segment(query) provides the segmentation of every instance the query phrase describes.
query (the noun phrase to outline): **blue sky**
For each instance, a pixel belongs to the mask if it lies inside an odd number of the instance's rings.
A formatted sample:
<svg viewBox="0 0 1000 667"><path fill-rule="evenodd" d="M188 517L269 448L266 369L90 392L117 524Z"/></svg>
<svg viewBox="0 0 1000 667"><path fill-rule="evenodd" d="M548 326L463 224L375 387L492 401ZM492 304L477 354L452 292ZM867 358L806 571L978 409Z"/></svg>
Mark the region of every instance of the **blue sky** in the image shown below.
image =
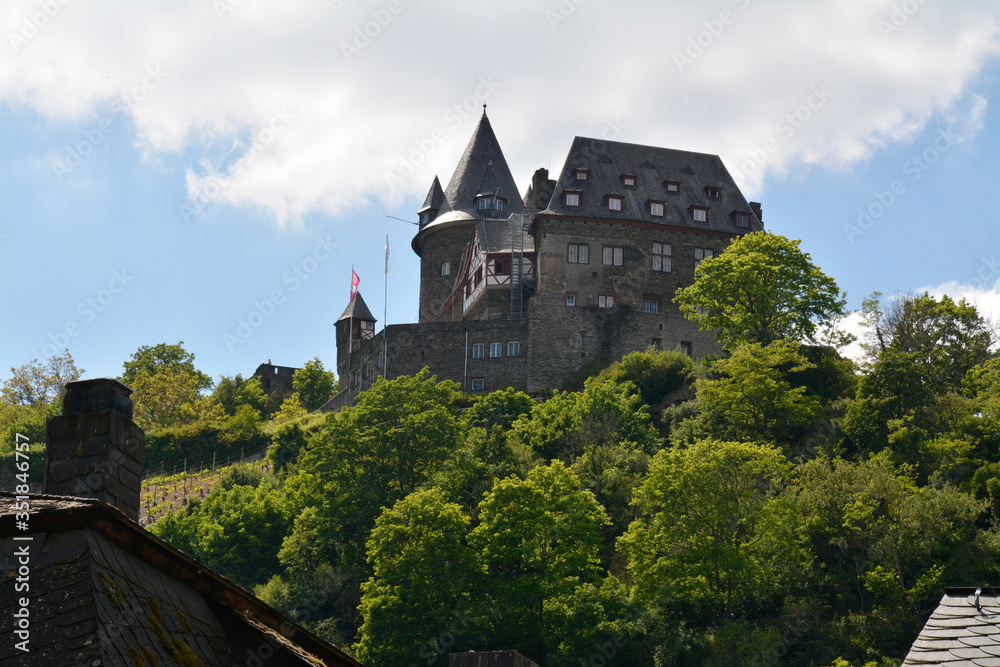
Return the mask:
<svg viewBox="0 0 1000 667"><path fill-rule="evenodd" d="M382 322L385 236L391 245L387 322L416 321L419 261L408 246L415 228L388 216L413 220L435 173L446 184L485 104L515 178L525 188L536 167L558 171L575 134L720 154L750 199L762 202L767 229L794 238L846 290L852 308L875 289L887 294L925 290L969 297L991 316L1000 315L1000 118L1000 10L995 2L772 1L660 2L581 0L461 3L403 0L351 3L236 0L131 3L9 0L0 14L0 177L0 380L10 368L68 347L88 377L114 376L138 346L181 341L211 376L249 374L263 361L296 366L315 356L335 366L333 323L347 304L352 265L361 276L361 292Z"/></svg>

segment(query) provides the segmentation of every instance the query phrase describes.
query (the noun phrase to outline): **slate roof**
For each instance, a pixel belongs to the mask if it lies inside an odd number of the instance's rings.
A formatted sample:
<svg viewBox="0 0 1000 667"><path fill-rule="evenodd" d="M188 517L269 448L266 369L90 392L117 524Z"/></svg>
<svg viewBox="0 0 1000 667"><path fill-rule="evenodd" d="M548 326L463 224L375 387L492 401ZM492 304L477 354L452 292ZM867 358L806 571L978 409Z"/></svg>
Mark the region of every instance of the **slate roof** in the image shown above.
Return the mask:
<svg viewBox="0 0 1000 667"><path fill-rule="evenodd" d="M720 158L716 155L582 137L575 138L546 209L539 213L574 217L637 221L732 234L764 229L762 223L740 191ZM707 224L693 222L690 210L691 205L709 208ZM736 229L732 214L736 210L750 213L750 228ZM581 191L580 207L565 207L563 195L566 190ZM609 211L606 195L618 195L624 198L622 212ZM665 202L665 217L651 216L648 204L650 200ZM721 199L709 199L704 189L709 186L721 189ZM668 180L680 182L678 194L668 193L664 184ZM574 169L589 169L588 180L576 180ZM636 187L626 187L623 182L623 174L636 177Z"/></svg>
<svg viewBox="0 0 1000 667"><path fill-rule="evenodd" d="M475 209L476 196L480 194L494 194L507 201L503 216L525 211L521 197L485 111L484 112L466 148L444 193L450 211L463 211L476 219L482 216L482 212Z"/></svg>
<svg viewBox="0 0 1000 667"><path fill-rule="evenodd" d="M351 318L370 321L374 322L377 321L366 304L361 295L359 290L353 299L348 305L336 322Z"/></svg>
<svg viewBox="0 0 1000 667"><path fill-rule="evenodd" d="M14 495L0 492L0 560L6 575L0 582L0 634L14 638L14 610L19 608L18 598L29 595L30 654L17 650L9 639L0 645L0 665L109 665L174 664L228 667L248 662L248 652L267 665L362 667L356 660L297 625L243 589L206 568L128 519L122 512L99 500L30 494L29 531L15 530ZM29 547L30 592L15 591L19 548Z"/></svg>
<svg viewBox="0 0 1000 667"><path fill-rule="evenodd" d="M440 211L444 198L444 193L437 175L435 175L434 179L422 206L417 213L422 213L429 210L436 210Z"/></svg>
<svg viewBox="0 0 1000 667"><path fill-rule="evenodd" d="M486 219L478 221L476 227L476 233L479 240L481 250L486 253L507 253L512 252L512 227L522 224L519 217L512 220ZM525 230L522 234L523 240L523 251L528 254L535 251L533 236Z"/></svg>
<svg viewBox="0 0 1000 667"><path fill-rule="evenodd" d="M926 665L938 665L950 667L1000 667L1000 588L948 588L939 605L929 618L902 664L906 666Z"/></svg>

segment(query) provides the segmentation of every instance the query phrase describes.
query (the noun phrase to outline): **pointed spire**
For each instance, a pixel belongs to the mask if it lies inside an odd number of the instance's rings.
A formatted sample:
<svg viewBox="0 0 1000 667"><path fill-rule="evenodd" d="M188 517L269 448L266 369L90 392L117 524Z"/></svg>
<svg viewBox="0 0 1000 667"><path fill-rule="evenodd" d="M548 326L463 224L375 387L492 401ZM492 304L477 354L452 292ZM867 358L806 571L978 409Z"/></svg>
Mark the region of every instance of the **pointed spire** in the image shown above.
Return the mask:
<svg viewBox="0 0 1000 667"><path fill-rule="evenodd" d="M352 319L364 320L373 322L377 321L366 304L361 295L359 290L353 299L339 318L338 317L337 323L346 319Z"/></svg>
<svg viewBox="0 0 1000 667"><path fill-rule="evenodd" d="M476 195L487 192L482 189L488 186L488 194L496 194L507 202L503 217L511 214L523 212L523 204L518 190L484 108L484 112L462 157L444 193L451 210L459 210L477 216L475 205Z"/></svg>
<svg viewBox="0 0 1000 667"><path fill-rule="evenodd" d="M418 213L433 210L439 210L444 197L444 193L437 175L435 175L434 179L421 208Z"/></svg>

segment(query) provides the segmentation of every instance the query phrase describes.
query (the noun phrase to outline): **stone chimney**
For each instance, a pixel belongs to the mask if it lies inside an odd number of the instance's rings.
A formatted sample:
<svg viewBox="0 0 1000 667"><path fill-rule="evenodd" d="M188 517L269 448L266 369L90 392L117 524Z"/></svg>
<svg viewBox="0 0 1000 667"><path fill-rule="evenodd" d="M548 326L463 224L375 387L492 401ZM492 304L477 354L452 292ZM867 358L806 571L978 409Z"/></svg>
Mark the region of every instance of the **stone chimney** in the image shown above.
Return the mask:
<svg viewBox="0 0 1000 667"><path fill-rule="evenodd" d="M758 202L748 202L752 210L757 216L758 220L763 221L762 214L762 205Z"/></svg>
<svg viewBox="0 0 1000 667"><path fill-rule="evenodd" d="M67 383L62 414L47 421L45 470L43 492L47 494L98 499L118 508L137 524L139 517L141 476L144 462L144 432L132 421L133 407L130 397L132 390L114 379L98 378Z"/></svg>

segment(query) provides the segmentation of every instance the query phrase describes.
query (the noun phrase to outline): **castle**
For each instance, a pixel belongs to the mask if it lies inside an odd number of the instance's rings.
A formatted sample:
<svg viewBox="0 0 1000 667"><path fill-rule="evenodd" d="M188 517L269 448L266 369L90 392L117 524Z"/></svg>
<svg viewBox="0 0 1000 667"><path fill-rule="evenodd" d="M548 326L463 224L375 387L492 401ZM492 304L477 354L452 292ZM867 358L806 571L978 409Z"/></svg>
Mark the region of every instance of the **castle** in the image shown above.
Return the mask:
<svg viewBox="0 0 1000 667"><path fill-rule="evenodd" d="M480 393L510 386L528 392L561 386L565 378L593 358L613 361L635 350L678 348L695 358L722 351L714 336L681 315L672 298L677 289L694 283L694 270L703 258L716 256L736 236L763 229L760 204L746 200L718 156L576 136L558 179L550 180L547 169L537 169L523 198L518 190L485 111L445 190L436 176L419 213L419 229L411 244L420 261L419 323L387 326L376 335L375 319L359 292L336 322L337 368L341 391L324 409L335 409L350 402L379 376L415 375L426 365L437 378L457 381L465 392Z"/></svg>

